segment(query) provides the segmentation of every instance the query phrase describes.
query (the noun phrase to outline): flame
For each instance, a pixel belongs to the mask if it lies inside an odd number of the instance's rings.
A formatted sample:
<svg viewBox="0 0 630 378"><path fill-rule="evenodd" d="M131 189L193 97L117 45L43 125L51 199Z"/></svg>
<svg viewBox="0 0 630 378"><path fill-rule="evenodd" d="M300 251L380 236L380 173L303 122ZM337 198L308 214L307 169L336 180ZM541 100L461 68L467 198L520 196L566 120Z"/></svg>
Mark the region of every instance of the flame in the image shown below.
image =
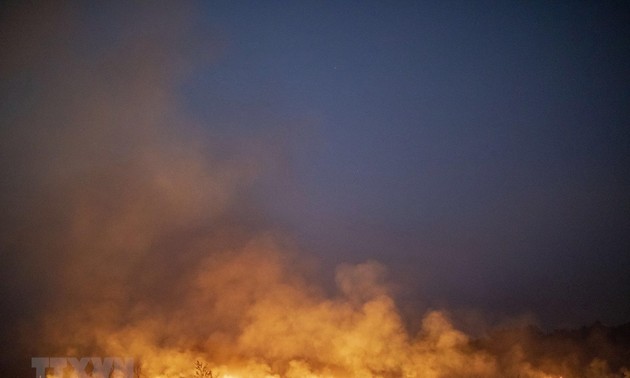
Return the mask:
<svg viewBox="0 0 630 378"><path fill-rule="evenodd" d="M89 324L81 336L95 334L97 349L115 355L131 354L137 357L143 376L150 377L194 376L194 361L204 361L215 377L315 378L352 377L454 377L458 376L489 377L518 376L537 378L558 377L531 364L520 344L513 348L507 366L497 355L473 346L469 337L454 327L444 311L432 311L423 316L419 333L411 336L405 329L394 300L381 281L384 267L375 262L340 267L336 276L340 292L333 298L326 297L297 275L284 263L286 256L274 238L268 236L250 242L239 251L231 251L219 257L215 254L200 263L190 284L172 313L164 314L145 312L132 323L117 327L113 324ZM596 377L611 377L601 363L592 362L592 371ZM62 344L75 345L86 340L66 337Z"/></svg>

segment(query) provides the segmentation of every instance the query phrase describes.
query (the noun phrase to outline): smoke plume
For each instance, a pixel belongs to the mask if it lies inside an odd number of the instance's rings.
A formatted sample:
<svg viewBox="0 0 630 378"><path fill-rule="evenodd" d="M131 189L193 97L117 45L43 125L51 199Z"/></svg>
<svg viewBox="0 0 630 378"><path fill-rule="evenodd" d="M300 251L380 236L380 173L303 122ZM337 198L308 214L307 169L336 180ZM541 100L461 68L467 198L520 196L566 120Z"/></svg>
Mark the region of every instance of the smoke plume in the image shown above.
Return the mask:
<svg viewBox="0 0 630 378"><path fill-rule="evenodd" d="M310 262L281 231L265 225L263 211L251 194L252 185L277 158L272 145L249 150L252 141L226 138L186 113L181 88L193 70L220 58L222 43L197 23L193 7L156 6L98 9L80 5L41 4L4 7L0 25L1 61L2 173L2 257L1 272L3 373L32 377L31 356L130 356L136 360L138 377L191 377L197 360L221 377L543 377L572 374L596 377L630 376L627 370L599 358L582 362L557 352L554 360L530 358L533 347L521 336L497 338L483 344L455 328L445 311L429 311L419 320L420 332L410 334L397 308L384 266L375 261L337 267L337 293L327 295L315 279Z"/></svg>

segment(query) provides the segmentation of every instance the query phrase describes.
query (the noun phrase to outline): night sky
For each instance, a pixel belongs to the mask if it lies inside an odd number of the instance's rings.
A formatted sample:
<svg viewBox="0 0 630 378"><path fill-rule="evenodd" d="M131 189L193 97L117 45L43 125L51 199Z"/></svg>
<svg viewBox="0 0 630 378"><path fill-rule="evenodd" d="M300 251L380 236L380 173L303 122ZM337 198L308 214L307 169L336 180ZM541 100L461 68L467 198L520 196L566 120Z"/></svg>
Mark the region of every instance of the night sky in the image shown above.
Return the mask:
<svg viewBox="0 0 630 378"><path fill-rule="evenodd" d="M230 134L270 134L288 157L287 175L264 182L263 199L274 220L291 229L293 237L328 265L374 259L385 263L409 291L406 298L430 306L444 305L514 315L533 311L547 325L578 324L599 320L616 324L630 319L630 160L630 21L628 7L613 3L479 2L339 2L268 2L257 4L214 3L203 5L202 18L221 36L222 50L215 62L197 73L186 87L187 105L211 127L217 124Z"/></svg>
<svg viewBox="0 0 630 378"><path fill-rule="evenodd" d="M196 3L165 2L158 6L81 2L67 6L43 4L0 6L0 85L2 245L0 265L4 341L39 320L46 305L84 304L88 297L80 288L84 282L124 282L135 289L120 297L114 288L104 296L117 302L158 292L156 282L186 276L203 256L191 240L205 240L216 249L236 247L254 234L273 234L308 267L309 279L334 297L336 268L342 264L381 263L404 319L414 319L432 309L447 309L460 326L472 328L523 319L546 328L582 326L598 321L611 325L630 322L630 8L625 2L348 1L208 1ZM176 298L170 291L188 284L183 279L155 297ZM104 268L121 257L131 262L122 269Z"/></svg>

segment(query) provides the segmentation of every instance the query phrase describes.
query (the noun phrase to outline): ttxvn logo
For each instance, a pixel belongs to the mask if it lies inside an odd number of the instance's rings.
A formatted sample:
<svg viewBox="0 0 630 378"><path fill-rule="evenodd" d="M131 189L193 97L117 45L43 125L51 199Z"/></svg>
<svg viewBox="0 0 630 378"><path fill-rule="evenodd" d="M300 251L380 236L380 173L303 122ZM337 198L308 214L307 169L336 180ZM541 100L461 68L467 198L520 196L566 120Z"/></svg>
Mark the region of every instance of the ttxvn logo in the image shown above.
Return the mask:
<svg viewBox="0 0 630 378"><path fill-rule="evenodd" d="M133 378L134 368L133 358L107 357L103 358L99 357L84 357L80 359L73 357L35 357L31 359L31 365L36 371L36 378L46 378L51 374L59 378L67 376L82 378Z"/></svg>

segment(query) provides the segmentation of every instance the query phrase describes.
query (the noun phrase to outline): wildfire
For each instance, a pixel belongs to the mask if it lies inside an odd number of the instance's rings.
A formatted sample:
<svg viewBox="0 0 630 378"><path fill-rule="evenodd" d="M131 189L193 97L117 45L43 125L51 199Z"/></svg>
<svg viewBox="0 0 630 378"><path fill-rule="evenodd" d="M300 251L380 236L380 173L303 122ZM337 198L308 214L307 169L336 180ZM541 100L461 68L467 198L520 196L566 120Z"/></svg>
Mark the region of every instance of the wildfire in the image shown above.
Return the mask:
<svg viewBox="0 0 630 378"><path fill-rule="evenodd" d="M375 261L338 266L335 292L327 295L312 275L303 253L294 250L284 232L257 220L264 209L248 191L257 177L265 173L264 161L274 165L276 157L260 152L274 147L249 149L203 137L177 101L182 73L196 52L187 51L186 23L168 13L145 32L117 36L88 54L84 51L91 43L71 37L84 35L72 7L51 6L44 10L26 8L5 25L6 61L1 65L8 88L25 83L26 102L18 104L29 114L6 116L15 121L7 154L28 151L27 155L14 157L18 180L4 186L19 193L25 183L32 185L4 210L11 228L3 245L21 259L16 280L29 287L28 293L47 293L24 302L29 313L19 335L25 348L48 356L129 356L136 362L135 378L179 377L216 378L357 378L520 377L539 378L584 373L588 377L630 377L628 370L602 360L572 358L576 350L550 360L523 334L481 343L455 328L446 311L432 310L417 319L419 332L409 332L390 290L385 267ZM225 151L256 150L227 158ZM134 24L129 30L145 30Z"/></svg>
<svg viewBox="0 0 630 378"><path fill-rule="evenodd" d="M340 268L337 278L341 293L335 298L326 298L290 272L282 263L283 255L271 238L266 238L248 244L241 252L232 252L220 258L214 256L200 266L195 281L169 316L139 316L134 323L117 328L104 324L91 324L81 335L89 337L91 329L100 329L96 338L100 350L115 354L133 353L140 365L138 377L201 377L242 378L251 377L276 378L403 377L407 378L434 377L496 377L515 376L537 378L559 377L547 371L562 368L562 361L555 366L536 367L529 360L521 344L512 345L499 355L473 345L470 338L453 327L446 314L438 311L429 312L423 319L420 333L411 336L405 329L394 302L382 282L383 267L373 262ZM616 377L600 364L591 368L592 377ZM85 342L85 339L65 339L68 344Z"/></svg>
<svg viewBox="0 0 630 378"><path fill-rule="evenodd" d="M394 377L416 378L461 377L507 377L553 378L565 376L551 373L586 368L589 377L610 378L623 376L608 368L605 361L594 361L588 366L570 366L571 359L534 365L525 336L500 342L503 349L498 351L475 344L466 334L454 328L446 313L438 311L429 312L422 318L420 330L416 335L409 334L403 324L395 303L384 281L384 267L374 262L340 267L337 276L339 295L330 298L321 294L286 265L286 255L272 237L265 237L251 242L238 251L212 255L198 265L194 277L170 310L159 312L153 307L140 308L129 323L120 323L115 319L94 318L77 333L60 337L56 344L76 347L90 345L99 352L114 355L133 355L138 364L137 377L260 378L328 378L351 377L379 378ZM56 320L69 321L68 313Z"/></svg>

